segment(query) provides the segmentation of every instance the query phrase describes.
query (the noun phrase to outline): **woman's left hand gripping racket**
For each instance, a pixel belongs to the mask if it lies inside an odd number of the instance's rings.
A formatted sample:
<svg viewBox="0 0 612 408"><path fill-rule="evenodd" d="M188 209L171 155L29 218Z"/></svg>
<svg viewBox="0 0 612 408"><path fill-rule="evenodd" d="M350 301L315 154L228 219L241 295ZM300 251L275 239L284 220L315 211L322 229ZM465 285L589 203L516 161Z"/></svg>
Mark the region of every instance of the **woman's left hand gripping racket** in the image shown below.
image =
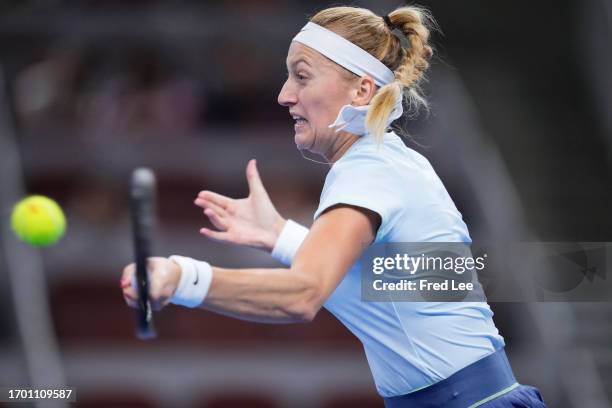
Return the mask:
<svg viewBox="0 0 612 408"><path fill-rule="evenodd" d="M157 337L153 322L153 315L149 299L149 282L147 268L147 259L151 254L152 237L155 221L156 180L153 171L147 168L139 168L133 171L131 179L130 198L136 269L136 278L138 295L137 324L136 334L138 338L144 340Z"/></svg>

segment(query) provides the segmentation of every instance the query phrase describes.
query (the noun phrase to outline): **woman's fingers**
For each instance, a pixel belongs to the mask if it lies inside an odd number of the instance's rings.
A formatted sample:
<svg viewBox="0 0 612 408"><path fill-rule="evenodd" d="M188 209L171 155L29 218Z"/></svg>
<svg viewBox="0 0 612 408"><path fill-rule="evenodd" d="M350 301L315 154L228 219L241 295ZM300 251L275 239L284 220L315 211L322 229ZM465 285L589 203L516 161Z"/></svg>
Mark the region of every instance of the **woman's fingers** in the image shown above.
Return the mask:
<svg viewBox="0 0 612 408"><path fill-rule="evenodd" d="M232 199L222 195L209 191L202 191L198 194L198 198L207 201L211 202L224 209L228 209L227 208Z"/></svg>
<svg viewBox="0 0 612 408"><path fill-rule="evenodd" d="M168 298L163 292L160 281L153 281L150 288L150 300L149 298L151 308L155 311L161 310L168 302Z"/></svg>
<svg viewBox="0 0 612 408"><path fill-rule="evenodd" d="M227 214L224 208L220 206L212 201L203 199L198 197L195 201L195 204L203 208L204 209L204 213L215 227L221 230L227 230Z"/></svg>
<svg viewBox="0 0 612 408"><path fill-rule="evenodd" d="M138 308L138 296L137 292L132 283L135 272L135 265L132 263L124 268L120 282L120 288L121 286L123 296L125 301L128 306L134 308Z"/></svg>
<svg viewBox="0 0 612 408"><path fill-rule="evenodd" d="M123 288L123 296L128 306L136 308L138 307L138 296L136 292L133 287Z"/></svg>
<svg viewBox="0 0 612 408"><path fill-rule="evenodd" d="M119 285L121 289L124 289L130 286L130 282L128 278L124 278L122 277Z"/></svg>
<svg viewBox="0 0 612 408"><path fill-rule="evenodd" d="M203 199L198 198L195 200L195 204L204 209L204 210L209 209L213 210L216 214L222 218L227 217L228 214L226 210L220 206L210 201L203 200Z"/></svg>
<svg viewBox="0 0 612 408"><path fill-rule="evenodd" d="M218 242L222 242L222 243L230 241L228 233L225 231L215 231L204 227L200 229L200 233L208 238Z"/></svg>
<svg viewBox="0 0 612 408"><path fill-rule="evenodd" d="M172 294L176 288L177 279L173 275L172 271L170 267L171 263L168 259L159 257L148 257L149 291L149 300L153 310L160 310L167 305ZM125 301L128 306L134 308L139 308L139 300L137 284L135 277L136 273L135 264L132 263L124 268L119 284Z"/></svg>
<svg viewBox="0 0 612 408"><path fill-rule="evenodd" d="M139 307L138 302L135 300L128 299L128 298L124 296L124 300L125 300L127 306L131 308L138 309Z"/></svg>
<svg viewBox="0 0 612 408"><path fill-rule="evenodd" d="M220 212L226 212L226 208L228 204L226 202L226 206L223 206L218 203L218 201L215 201L208 198L205 198L198 196L195 201L196 205L203 207L213 208L219 211Z"/></svg>
<svg viewBox="0 0 612 408"><path fill-rule="evenodd" d="M219 216L216 212L209 208L208 208L204 210L204 213L209 219L214 226L220 230L226 230L227 228L227 224L226 220L222 217Z"/></svg>

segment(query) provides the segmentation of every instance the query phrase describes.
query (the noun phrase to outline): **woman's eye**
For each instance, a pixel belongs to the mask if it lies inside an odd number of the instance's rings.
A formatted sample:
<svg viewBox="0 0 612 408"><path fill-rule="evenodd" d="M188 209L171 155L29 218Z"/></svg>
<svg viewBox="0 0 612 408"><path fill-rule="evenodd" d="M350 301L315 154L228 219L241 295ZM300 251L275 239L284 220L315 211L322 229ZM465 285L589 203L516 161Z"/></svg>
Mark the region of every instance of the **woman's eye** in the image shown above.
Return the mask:
<svg viewBox="0 0 612 408"><path fill-rule="evenodd" d="M306 78L306 76L302 74L299 74L298 72L297 77L300 81L307 79Z"/></svg>

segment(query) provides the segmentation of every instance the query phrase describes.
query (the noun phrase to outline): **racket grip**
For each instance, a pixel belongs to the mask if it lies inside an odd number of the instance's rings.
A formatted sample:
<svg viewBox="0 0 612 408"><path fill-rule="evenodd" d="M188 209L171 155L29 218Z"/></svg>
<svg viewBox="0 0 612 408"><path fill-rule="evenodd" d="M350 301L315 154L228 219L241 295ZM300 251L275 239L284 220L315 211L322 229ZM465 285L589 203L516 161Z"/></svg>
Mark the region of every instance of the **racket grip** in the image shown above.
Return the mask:
<svg viewBox="0 0 612 408"><path fill-rule="evenodd" d="M146 321L144 322L140 322L137 328L136 333L137 338L141 340L148 340L153 339L157 337L157 333L151 321ZM151 314L151 308L149 303L147 309Z"/></svg>

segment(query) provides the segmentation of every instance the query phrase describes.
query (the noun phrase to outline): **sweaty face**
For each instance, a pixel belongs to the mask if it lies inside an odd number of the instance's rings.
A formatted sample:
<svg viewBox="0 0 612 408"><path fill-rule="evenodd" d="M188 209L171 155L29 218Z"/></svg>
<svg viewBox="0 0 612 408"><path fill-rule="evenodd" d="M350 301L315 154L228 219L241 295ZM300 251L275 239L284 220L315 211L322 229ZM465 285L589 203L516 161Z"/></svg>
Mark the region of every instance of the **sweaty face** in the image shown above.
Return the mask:
<svg viewBox="0 0 612 408"><path fill-rule="evenodd" d="M294 118L295 142L299 150L307 150L327 157L333 146L334 140L337 134L328 126L334 122L342 106L350 103L354 95L354 86L342 68L316 51L306 46L296 42L292 42L288 54L287 61L288 77L281 90L278 97L279 104L289 108L290 115Z"/></svg>

